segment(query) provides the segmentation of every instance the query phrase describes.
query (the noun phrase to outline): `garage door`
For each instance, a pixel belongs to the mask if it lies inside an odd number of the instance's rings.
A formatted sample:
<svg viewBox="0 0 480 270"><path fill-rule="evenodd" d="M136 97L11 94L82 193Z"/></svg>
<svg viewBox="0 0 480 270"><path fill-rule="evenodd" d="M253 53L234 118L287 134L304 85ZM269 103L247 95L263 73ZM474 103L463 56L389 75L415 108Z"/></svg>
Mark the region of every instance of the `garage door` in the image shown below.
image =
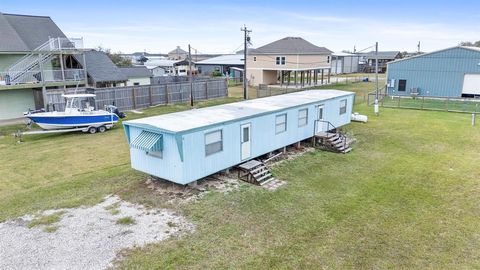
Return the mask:
<svg viewBox="0 0 480 270"><path fill-rule="evenodd" d="M480 95L480 74L465 74L464 77L463 89L462 92L463 94L467 94Z"/></svg>

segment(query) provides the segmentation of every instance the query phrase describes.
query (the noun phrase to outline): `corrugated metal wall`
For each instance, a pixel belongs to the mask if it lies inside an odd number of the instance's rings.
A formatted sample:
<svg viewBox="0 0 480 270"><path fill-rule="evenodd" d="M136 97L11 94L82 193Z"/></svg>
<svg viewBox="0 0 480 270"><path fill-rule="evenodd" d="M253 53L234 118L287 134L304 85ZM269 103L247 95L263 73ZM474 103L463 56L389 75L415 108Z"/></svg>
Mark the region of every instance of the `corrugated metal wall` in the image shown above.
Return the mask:
<svg viewBox="0 0 480 270"><path fill-rule="evenodd" d="M454 97L460 97L462 93L463 82L465 73L480 73L480 51L476 51L463 48L454 48L397 62L393 62L388 65L387 83L395 79L394 87L387 87L388 95L411 95L411 88L418 88L421 96ZM399 79L406 79L406 92L398 91Z"/></svg>

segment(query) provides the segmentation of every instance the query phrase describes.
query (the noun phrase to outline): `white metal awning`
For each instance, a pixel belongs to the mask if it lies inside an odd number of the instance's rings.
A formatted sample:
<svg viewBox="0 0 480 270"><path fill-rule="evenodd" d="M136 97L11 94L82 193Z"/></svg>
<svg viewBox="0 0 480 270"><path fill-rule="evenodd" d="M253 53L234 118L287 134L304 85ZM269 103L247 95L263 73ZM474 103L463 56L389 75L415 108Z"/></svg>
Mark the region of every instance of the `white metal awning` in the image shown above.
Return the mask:
<svg viewBox="0 0 480 270"><path fill-rule="evenodd" d="M138 136L130 143L130 147L148 152L157 151L162 151L163 149L163 135L161 134L148 131L143 131L141 132L139 136Z"/></svg>

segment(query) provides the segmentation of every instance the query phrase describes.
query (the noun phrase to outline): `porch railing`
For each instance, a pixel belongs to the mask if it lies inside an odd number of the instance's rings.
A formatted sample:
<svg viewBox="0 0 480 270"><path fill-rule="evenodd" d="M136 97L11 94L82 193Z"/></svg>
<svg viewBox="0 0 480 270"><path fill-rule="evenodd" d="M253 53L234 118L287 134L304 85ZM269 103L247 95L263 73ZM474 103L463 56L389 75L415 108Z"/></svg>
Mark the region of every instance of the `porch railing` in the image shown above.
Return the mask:
<svg viewBox="0 0 480 270"><path fill-rule="evenodd" d="M36 70L24 71L21 77L20 77L14 82L12 82L12 76L17 72L0 72L0 87L5 86L23 84L39 84L43 82L51 82L74 81L80 81L85 79L85 71L82 69L65 69L64 71L60 70L44 70L43 72L40 70Z"/></svg>

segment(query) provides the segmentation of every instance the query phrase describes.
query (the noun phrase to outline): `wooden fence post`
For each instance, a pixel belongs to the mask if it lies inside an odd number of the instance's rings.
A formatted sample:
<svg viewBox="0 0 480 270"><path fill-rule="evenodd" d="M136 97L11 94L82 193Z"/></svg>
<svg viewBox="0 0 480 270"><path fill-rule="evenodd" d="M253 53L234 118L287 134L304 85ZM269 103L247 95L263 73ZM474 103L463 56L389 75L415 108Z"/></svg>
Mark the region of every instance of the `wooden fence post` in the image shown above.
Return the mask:
<svg viewBox="0 0 480 270"><path fill-rule="evenodd" d="M168 87L166 83L165 86L165 104L168 104L169 102L168 91Z"/></svg>
<svg viewBox="0 0 480 270"><path fill-rule="evenodd" d="M136 96L135 89L136 88L132 87L132 94L133 104L133 108L135 109L137 108L136 103Z"/></svg>
<svg viewBox="0 0 480 270"><path fill-rule="evenodd" d="M208 98L208 81L205 81L205 100L208 100L209 96Z"/></svg>
<svg viewBox="0 0 480 270"><path fill-rule="evenodd" d="M152 88L151 84L148 89L149 89L149 98L150 106L153 106L152 90L151 86Z"/></svg>

